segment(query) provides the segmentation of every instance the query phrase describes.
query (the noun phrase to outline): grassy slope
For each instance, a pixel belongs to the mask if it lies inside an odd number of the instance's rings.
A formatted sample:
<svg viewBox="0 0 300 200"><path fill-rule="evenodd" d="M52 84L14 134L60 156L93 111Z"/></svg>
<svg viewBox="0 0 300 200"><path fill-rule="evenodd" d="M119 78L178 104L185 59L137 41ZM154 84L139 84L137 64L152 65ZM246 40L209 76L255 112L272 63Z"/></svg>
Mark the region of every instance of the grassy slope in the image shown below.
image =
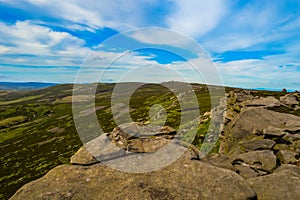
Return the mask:
<svg viewBox="0 0 300 200"><path fill-rule="evenodd" d="M71 98L72 92L72 85L58 85L52 87L30 92L22 91L0 91L0 185L0 199L8 199L18 188L27 183L42 176L52 168L63 163L68 163L71 155L73 155L82 144L77 133L73 122ZM154 84L150 84L142 87L135 91L130 100L131 116L134 121L145 122L149 120L148 112L152 105L159 104L163 105L166 110L168 115L166 124L175 128L179 126L181 110L176 97L167 88ZM113 119L110 107L110 99L114 84L102 84L97 88L96 98L97 116L102 128L106 132L111 131L116 125ZM194 84L193 87L198 99L201 114L211 109L210 97L206 86ZM193 143L199 147L207 128L207 123L198 129L198 135ZM263 94L262 95L274 95L275 93ZM227 92L233 88L226 88ZM221 95L214 100L220 99Z"/></svg>

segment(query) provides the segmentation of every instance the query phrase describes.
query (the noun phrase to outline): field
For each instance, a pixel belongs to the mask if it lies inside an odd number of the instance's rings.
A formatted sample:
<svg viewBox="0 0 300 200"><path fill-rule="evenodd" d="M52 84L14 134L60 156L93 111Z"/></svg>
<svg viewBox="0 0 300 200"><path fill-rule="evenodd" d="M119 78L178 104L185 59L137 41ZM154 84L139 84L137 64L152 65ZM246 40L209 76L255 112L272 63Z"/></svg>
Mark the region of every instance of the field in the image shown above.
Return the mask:
<svg viewBox="0 0 300 200"><path fill-rule="evenodd" d="M72 110L72 93L73 85L64 84L66 85L58 85L43 89L30 91L0 91L0 159L1 163L0 170L0 199L7 199L12 195L23 185L42 176L54 167L63 163L69 163L70 158L82 145L74 124ZM162 105L167 111L167 118L166 125L176 128L179 126L181 113L190 111L181 110L177 97L165 87L157 84L147 84L137 89L130 98L130 115L134 121L146 123L150 121L149 112L151 106L158 104ZM96 115L101 126L104 132L110 132L116 126L111 109L110 101L114 84L99 84L96 91L95 100ZM198 100L201 115L211 110L211 99L206 85L192 84L193 88ZM193 144L199 147L207 130L208 123L204 123L199 128ZM214 97L213 101L218 101L223 96L221 88L215 87L214 90L220 90L220 95ZM273 92L266 93L262 92L261 96L278 94ZM90 110L86 110L83 114L89 115L94 112ZM83 100L88 97L83 95L78 98ZM226 91L232 90L234 88L226 88Z"/></svg>

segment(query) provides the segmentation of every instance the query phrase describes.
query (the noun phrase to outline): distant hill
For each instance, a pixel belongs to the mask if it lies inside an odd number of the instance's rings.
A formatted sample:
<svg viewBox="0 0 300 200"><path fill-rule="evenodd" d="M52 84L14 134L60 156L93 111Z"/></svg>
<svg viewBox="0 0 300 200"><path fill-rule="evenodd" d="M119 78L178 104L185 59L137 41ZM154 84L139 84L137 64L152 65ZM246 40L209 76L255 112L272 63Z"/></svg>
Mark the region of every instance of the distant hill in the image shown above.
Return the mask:
<svg viewBox="0 0 300 200"><path fill-rule="evenodd" d="M0 82L0 90L32 90L39 89L56 85L58 85L54 83L50 83L34 82Z"/></svg>

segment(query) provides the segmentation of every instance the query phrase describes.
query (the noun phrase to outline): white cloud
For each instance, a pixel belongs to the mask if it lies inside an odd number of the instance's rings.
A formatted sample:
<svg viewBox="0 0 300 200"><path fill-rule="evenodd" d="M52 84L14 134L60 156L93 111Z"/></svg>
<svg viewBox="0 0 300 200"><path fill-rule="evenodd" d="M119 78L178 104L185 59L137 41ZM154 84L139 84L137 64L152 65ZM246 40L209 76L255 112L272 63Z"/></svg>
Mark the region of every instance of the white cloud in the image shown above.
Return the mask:
<svg viewBox="0 0 300 200"><path fill-rule="evenodd" d="M251 59L234 61L229 62L225 63L221 62L216 63L217 66L223 78L225 85L233 86L237 87L254 88L269 88L278 89L282 88L295 89L299 89L299 75L300 77L299 65L300 63L295 62L295 60L284 55L267 56L262 60ZM295 66L278 67L280 65L286 65L287 63L294 64Z"/></svg>
<svg viewBox="0 0 300 200"><path fill-rule="evenodd" d="M233 6L228 10L227 14L222 21L216 28L203 38L201 40L206 48L211 51L220 53L225 51L255 48L264 48L267 43L279 42L284 43L284 40L291 37L292 35L299 34L297 30L299 26L297 26L300 21L293 14L284 12L285 4L281 2L274 3L267 0L262 1L255 1L243 4L244 5L239 7ZM285 43L283 46L287 46Z"/></svg>
<svg viewBox="0 0 300 200"><path fill-rule="evenodd" d="M182 0L176 0L176 8L173 13L168 16L166 20L169 28L176 30L193 37L198 37L202 36L215 28L218 24L227 11L226 4L226 0L214 0L210 1L204 0L192 0L188 1Z"/></svg>
<svg viewBox="0 0 300 200"><path fill-rule="evenodd" d="M0 54L2 54L8 52L9 48L6 47L2 45L0 45Z"/></svg>
<svg viewBox="0 0 300 200"><path fill-rule="evenodd" d="M55 18L62 19L70 21L77 23L81 23L93 28L105 27L109 27L120 30L127 30L132 28L150 25L155 25L148 21L151 13L151 9L153 9L160 5L161 2L158 0L139 0L138 2L135 0L102 1L88 0L74 0L70 1L52 0L25 0L21 2L17 0L12 0L5 3L20 7L23 9L37 9L44 14ZM28 4L30 5L24 6L24 2L30 3ZM78 26L73 28L78 29ZM31 10L34 12L37 10Z"/></svg>
<svg viewBox="0 0 300 200"><path fill-rule="evenodd" d="M124 34L134 39L144 43L151 44L155 44L168 45L183 48L191 48L197 42L190 38L190 37L179 32L168 29L158 28L152 27L154 28L141 29L137 29L129 32L125 32Z"/></svg>
<svg viewBox="0 0 300 200"><path fill-rule="evenodd" d="M12 57L3 55L2 59L2 63L19 63L35 65L35 64L42 65L56 64L57 65L72 65L72 59L74 60L83 59L85 55L89 52L88 48L82 47L85 43L84 41L69 34L65 32L55 32L49 28L32 24L30 21L22 21L12 25L8 25L0 22L0 36L1 34L0 43L5 44L5 48L0 48L2 54L8 54L17 56L20 55L33 55L33 57L26 57L19 56L19 58ZM66 62L67 58L70 60Z"/></svg>

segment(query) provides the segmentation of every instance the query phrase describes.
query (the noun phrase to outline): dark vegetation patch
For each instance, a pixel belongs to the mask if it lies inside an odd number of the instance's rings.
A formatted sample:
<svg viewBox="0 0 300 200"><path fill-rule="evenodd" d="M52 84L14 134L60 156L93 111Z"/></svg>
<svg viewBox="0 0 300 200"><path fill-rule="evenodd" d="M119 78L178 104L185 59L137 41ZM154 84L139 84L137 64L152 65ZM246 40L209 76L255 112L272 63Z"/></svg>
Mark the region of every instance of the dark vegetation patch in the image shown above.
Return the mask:
<svg viewBox="0 0 300 200"><path fill-rule="evenodd" d="M2 121L0 132L0 180L1 184L0 191L0 199L7 199L12 195L23 185L42 176L56 166L65 163L69 163L69 158L83 145L76 131L73 120L72 113L72 103L63 99L70 99L72 93L73 85L67 84L31 91L2 91L0 98L0 121ZM149 110L153 105L158 104L162 105L167 112L167 120L166 125L176 128L180 123L181 110L176 96L166 88L156 84L149 84L143 86L135 91L130 100L131 117L134 121L141 122L145 122L149 121ZM96 114L104 132L110 132L116 125L110 108L111 96L115 84L99 84L96 91L95 106L102 109L97 109ZM203 85L193 85L194 90L198 99L201 114L211 109L210 98L207 88ZM194 144L201 142L198 136ZM201 129L201 137L203 134L204 129Z"/></svg>
<svg viewBox="0 0 300 200"><path fill-rule="evenodd" d="M267 109L282 113L287 113L292 114L298 116L300 116L300 109L297 110L291 107L285 106L281 105L283 106L272 107Z"/></svg>

